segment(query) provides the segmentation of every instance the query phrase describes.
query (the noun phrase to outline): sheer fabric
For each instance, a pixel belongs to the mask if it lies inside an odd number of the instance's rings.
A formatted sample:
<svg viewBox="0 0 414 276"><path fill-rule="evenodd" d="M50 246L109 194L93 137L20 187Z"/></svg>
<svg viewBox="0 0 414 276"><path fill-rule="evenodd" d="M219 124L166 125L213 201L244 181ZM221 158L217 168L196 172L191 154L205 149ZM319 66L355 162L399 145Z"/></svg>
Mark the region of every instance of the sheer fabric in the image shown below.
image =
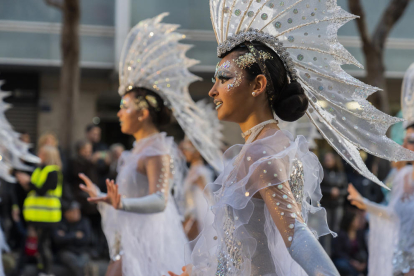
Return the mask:
<svg viewBox="0 0 414 276"><path fill-rule="evenodd" d="M370 255L369 262L369 275L381 276L384 275L402 275L414 268L414 216L412 215L414 211L414 182L412 178L413 166L406 166L398 172L394 179L393 188L391 192L390 201L388 206L379 205L366 199L364 201L370 216L369 251Z"/></svg>
<svg viewBox="0 0 414 276"><path fill-rule="evenodd" d="M209 189L205 189L205 186L213 181L213 173L208 167L203 164L196 165L192 165L189 170L186 178L184 184L186 204L186 216L194 217L197 222L198 228L200 231L205 227L204 222L206 221L206 216L213 216L212 212L208 209L208 205L212 203L212 193ZM209 217L207 220L212 220Z"/></svg>
<svg viewBox="0 0 414 276"><path fill-rule="evenodd" d="M165 209L161 212L154 211L150 212L136 213L118 210L107 204L99 203L99 209L101 213L103 229L109 245L111 258L116 259L122 254L122 263L123 275L152 276L166 275L168 270L174 269L179 270L184 264L184 248L187 240L183 231L179 214L171 194L172 184L182 177L178 167L182 162L178 160L175 150L175 145L172 137L166 137L166 133L159 133L136 142L132 151L123 153L119 161L117 182L120 194L128 199L135 198L149 198L152 194L165 199ZM176 185L176 190L180 189Z"/></svg>
<svg viewBox="0 0 414 276"><path fill-rule="evenodd" d="M256 141L245 145L236 145L225 151L224 171L210 187L214 192L214 204L210 207L215 215L213 221L209 221L199 237L194 242L194 249L188 262L192 264L191 275L279 275L308 275L292 258L288 250L295 242L299 225L305 227L311 235L306 238L309 244L309 238L317 243L315 236L332 233L326 224L326 212L319 204L321 194L319 185L323 175L323 171L316 156L308 151L308 145L304 137L299 136L294 140L290 132L265 128ZM333 269L327 275L339 275L330 261L325 258L325 252L312 247L321 258L315 265ZM317 227L309 230L305 223L312 217ZM263 199L253 197L258 191ZM300 257L296 259L303 264L306 260ZM326 270L321 270L314 273L321 273ZM236 156L230 160L229 156Z"/></svg>

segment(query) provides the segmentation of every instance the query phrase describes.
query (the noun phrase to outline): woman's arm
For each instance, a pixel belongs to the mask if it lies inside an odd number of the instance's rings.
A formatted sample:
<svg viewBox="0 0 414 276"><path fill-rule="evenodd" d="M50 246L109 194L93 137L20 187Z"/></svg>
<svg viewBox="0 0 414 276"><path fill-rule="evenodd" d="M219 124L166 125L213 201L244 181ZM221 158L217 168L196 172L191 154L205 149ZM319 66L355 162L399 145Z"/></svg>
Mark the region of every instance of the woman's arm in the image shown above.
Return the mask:
<svg viewBox="0 0 414 276"><path fill-rule="evenodd" d="M267 208L274 223L278 229L292 258L302 267L309 276L318 275L326 275L340 276L331 260L315 237L304 222L301 213L301 207L296 201L292 193L288 181L281 184L260 190L260 193L265 202Z"/></svg>

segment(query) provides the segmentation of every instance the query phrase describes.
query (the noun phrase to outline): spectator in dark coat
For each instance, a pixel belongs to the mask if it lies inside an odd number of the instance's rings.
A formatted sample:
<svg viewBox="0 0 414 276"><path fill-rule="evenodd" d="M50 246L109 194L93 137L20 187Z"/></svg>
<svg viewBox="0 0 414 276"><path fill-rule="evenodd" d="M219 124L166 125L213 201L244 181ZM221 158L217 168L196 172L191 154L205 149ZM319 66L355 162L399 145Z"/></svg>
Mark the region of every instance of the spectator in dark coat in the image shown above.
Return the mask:
<svg viewBox="0 0 414 276"><path fill-rule="evenodd" d="M67 210L65 210L63 219L55 228L53 232L53 242L57 249L57 256L60 263L70 270L71 273L75 276L81 276L86 274L87 265L89 261L89 257L87 253L89 242L90 244L91 232L90 224L87 219L82 217L79 203L72 201Z"/></svg>
<svg viewBox="0 0 414 276"><path fill-rule="evenodd" d="M70 176L69 180L71 184L72 190L73 195L75 200L80 203L81 207L82 214L85 216L95 215L98 214L96 204L89 203L87 200L88 194L83 191L79 188L79 184L84 182L78 177L79 173L82 173L89 177L94 183L98 183L98 172L96 166L92 161L92 145L89 141L85 140L81 140L75 143L76 157L71 161L70 172Z"/></svg>
<svg viewBox="0 0 414 276"><path fill-rule="evenodd" d="M347 178L344 172L340 157L332 152L327 152L324 156L322 164L324 171L324 177L321 184L321 189L323 196L321 203L326 210L327 214L327 221L330 228L335 232L339 231L339 226L343 213L344 204L347 193ZM332 237L331 235L327 235L321 238L321 242L328 254L330 255Z"/></svg>
<svg viewBox="0 0 414 276"><path fill-rule="evenodd" d="M338 270L342 276L353 276L366 275L368 255L368 253L365 236L365 232L362 228L362 218L363 214L359 211L352 208L346 211L341 223L341 229L337 238L334 239L332 245L332 259Z"/></svg>

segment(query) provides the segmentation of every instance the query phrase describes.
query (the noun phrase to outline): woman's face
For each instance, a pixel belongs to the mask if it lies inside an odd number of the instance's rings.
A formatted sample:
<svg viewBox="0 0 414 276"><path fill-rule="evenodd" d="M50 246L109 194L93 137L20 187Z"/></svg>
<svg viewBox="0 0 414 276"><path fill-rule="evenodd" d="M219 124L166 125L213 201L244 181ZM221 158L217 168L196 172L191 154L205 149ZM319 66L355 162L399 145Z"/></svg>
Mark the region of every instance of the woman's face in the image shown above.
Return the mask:
<svg viewBox="0 0 414 276"><path fill-rule="evenodd" d="M137 132L142 126L142 122L140 122L138 118L142 112L138 108L137 104L135 102L136 98L130 93L123 96L121 100L120 109L117 115L119 119L121 127L121 131L122 133L131 135Z"/></svg>
<svg viewBox="0 0 414 276"><path fill-rule="evenodd" d="M336 163L335 156L331 153L327 153L324 158L324 166L329 169L330 169L334 168Z"/></svg>
<svg viewBox="0 0 414 276"><path fill-rule="evenodd" d="M254 88L253 81L249 81L246 77L246 72L236 64L235 60L239 57L239 53L235 52L232 52L222 59L218 65L213 80L214 84L208 95L213 98L218 114L218 119L224 121L229 121L239 123L244 122L253 109L254 103L252 93Z"/></svg>

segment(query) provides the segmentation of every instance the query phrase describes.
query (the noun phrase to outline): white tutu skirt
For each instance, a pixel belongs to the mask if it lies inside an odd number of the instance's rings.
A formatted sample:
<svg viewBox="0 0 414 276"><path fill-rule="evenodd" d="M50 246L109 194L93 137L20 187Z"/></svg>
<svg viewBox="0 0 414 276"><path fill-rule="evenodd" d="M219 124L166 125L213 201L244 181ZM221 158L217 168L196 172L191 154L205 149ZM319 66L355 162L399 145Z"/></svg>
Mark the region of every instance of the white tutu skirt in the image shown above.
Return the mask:
<svg viewBox="0 0 414 276"><path fill-rule="evenodd" d="M164 212L152 214L140 214L114 210L110 205L100 206L100 210L103 215L103 228L108 241L109 246L113 248L117 238L115 233L119 233L120 246L123 253L122 258L122 263L123 275L128 276L155 276L168 275L167 271L180 271L185 264L185 252L190 252L184 248L188 246L187 238L184 233L177 209L174 202L170 196ZM110 215L115 220L109 220Z"/></svg>

